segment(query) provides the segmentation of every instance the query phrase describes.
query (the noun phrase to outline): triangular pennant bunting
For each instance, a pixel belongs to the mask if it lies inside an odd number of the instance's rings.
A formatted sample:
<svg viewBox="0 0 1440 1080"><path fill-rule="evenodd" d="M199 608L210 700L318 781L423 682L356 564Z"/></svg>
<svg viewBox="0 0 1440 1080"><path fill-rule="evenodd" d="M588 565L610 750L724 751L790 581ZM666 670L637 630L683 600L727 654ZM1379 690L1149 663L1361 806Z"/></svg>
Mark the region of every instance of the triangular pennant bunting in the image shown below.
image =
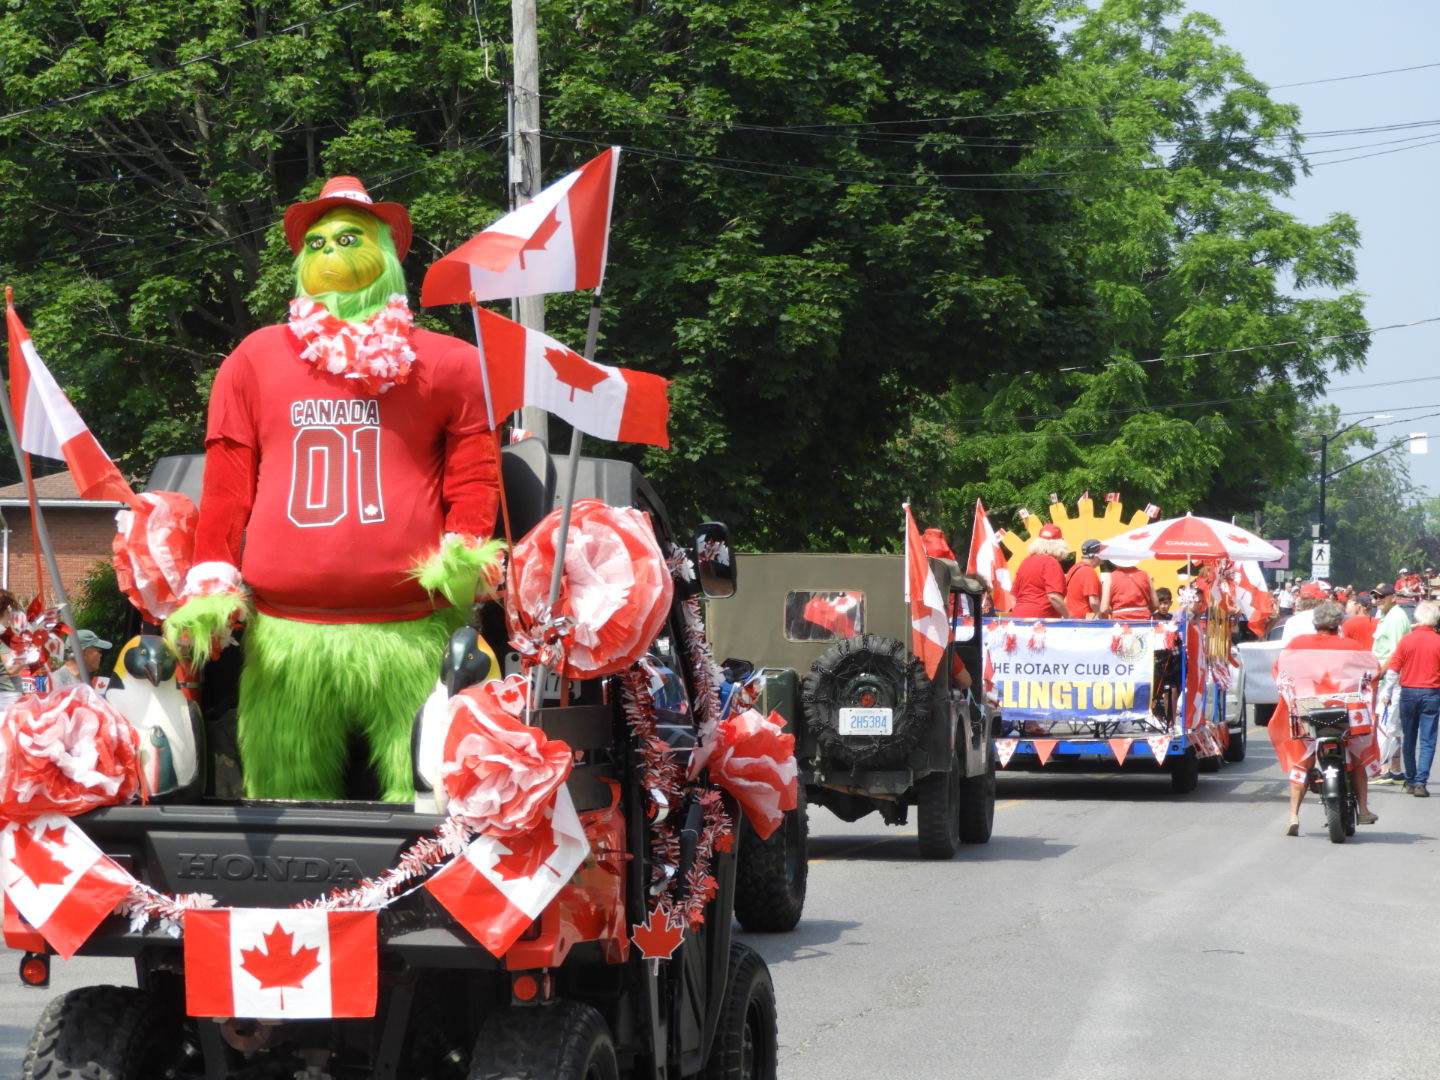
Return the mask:
<svg viewBox="0 0 1440 1080"><path fill-rule="evenodd" d="M1158 765L1163 763L1168 751L1170 741L1168 736L1155 736L1147 739L1147 742Z"/></svg>
<svg viewBox="0 0 1440 1080"><path fill-rule="evenodd" d="M1050 739L1031 740L1037 756L1042 766L1048 763L1048 760L1058 743L1058 740Z"/></svg>
<svg viewBox="0 0 1440 1080"><path fill-rule="evenodd" d="M996 739L995 744L995 750L998 763L1002 768L1007 767L1009 761L1015 752L1019 742L1017 739Z"/></svg>
<svg viewBox="0 0 1440 1080"><path fill-rule="evenodd" d="M1123 765L1125 759L1132 744L1132 740L1125 738L1110 738L1108 743L1114 755L1118 765Z"/></svg>

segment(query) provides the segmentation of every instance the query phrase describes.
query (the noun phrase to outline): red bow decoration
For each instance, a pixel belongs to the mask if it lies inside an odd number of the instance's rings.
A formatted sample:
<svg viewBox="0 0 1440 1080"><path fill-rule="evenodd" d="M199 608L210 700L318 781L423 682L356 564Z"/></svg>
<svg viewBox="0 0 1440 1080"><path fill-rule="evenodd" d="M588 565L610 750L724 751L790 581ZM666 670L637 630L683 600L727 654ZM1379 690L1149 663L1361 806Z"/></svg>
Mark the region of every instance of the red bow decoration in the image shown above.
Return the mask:
<svg viewBox="0 0 1440 1080"><path fill-rule="evenodd" d="M1120 655L1133 637L1133 629L1128 625L1113 627L1109 648L1114 653Z"/></svg>
<svg viewBox="0 0 1440 1080"><path fill-rule="evenodd" d="M1004 651L1008 654L1013 653L1018 649L1018 635L1012 630L1006 630L1002 635L1002 642Z"/></svg>
<svg viewBox="0 0 1440 1080"><path fill-rule="evenodd" d="M725 720L703 732L700 744L691 755L687 778L693 781L701 770L708 767L711 779L736 797L760 839L768 838L782 822L784 812L797 807L797 768L794 755L794 736L783 731L783 718L775 711L765 718L752 709Z"/></svg>
<svg viewBox="0 0 1440 1080"><path fill-rule="evenodd" d="M72 633L72 629L62 622L57 608L42 608L41 598L37 594L24 613L13 609L6 617L5 629L0 632L0 641L15 653L24 666L25 675L47 674L63 661L66 636Z"/></svg>
<svg viewBox="0 0 1440 1080"><path fill-rule="evenodd" d="M1037 622L1032 626L1027 645L1031 651L1043 651L1046 646L1046 628L1044 622Z"/></svg>
<svg viewBox="0 0 1440 1080"><path fill-rule="evenodd" d="M526 629L517 629L508 643L520 654L522 664L527 668L536 665L541 665L551 669L558 669L563 666L565 655L565 638L573 632L576 625L576 618L567 615L555 616L547 606L541 610L533 623Z"/></svg>

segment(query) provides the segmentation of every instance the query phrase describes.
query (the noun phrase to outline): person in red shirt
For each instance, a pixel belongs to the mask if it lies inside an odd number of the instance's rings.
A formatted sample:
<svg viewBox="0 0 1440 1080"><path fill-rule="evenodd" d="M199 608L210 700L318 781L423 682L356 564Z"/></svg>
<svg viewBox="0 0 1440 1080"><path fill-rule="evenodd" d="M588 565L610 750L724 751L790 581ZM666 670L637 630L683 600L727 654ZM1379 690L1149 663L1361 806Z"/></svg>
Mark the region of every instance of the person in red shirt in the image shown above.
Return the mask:
<svg viewBox="0 0 1440 1080"><path fill-rule="evenodd" d="M1436 751L1437 731L1440 727L1440 636L1435 627L1440 620L1440 605L1432 601L1423 601L1416 606L1414 615L1415 627L1404 635L1390 658L1380 697L1387 704L1393 697L1395 686L1399 685L1399 709L1403 740L1402 755L1405 773L1404 793L1428 798L1428 778Z"/></svg>
<svg viewBox="0 0 1440 1080"><path fill-rule="evenodd" d="M1282 764L1289 759L1291 766L1290 814L1285 835L1296 836L1299 831L1298 812L1307 784L1305 780L1297 781L1293 777L1308 771L1314 760L1313 743L1301 748L1283 746L1284 742L1299 742L1290 738L1290 722L1288 708L1283 698L1267 729ZM1277 670L1281 667L1284 653L1301 650L1334 650L1368 652L1366 648L1339 633L1345 610L1334 601L1324 601L1313 610L1315 632L1297 635L1286 643L1275 665ZM1347 762L1351 770L1359 814L1357 819L1360 824L1375 824L1379 818L1368 810L1368 789L1365 758L1374 754L1374 734L1356 735L1346 734L1345 739Z"/></svg>
<svg viewBox="0 0 1440 1080"><path fill-rule="evenodd" d="M1128 561L1112 560L1114 568L1103 586L1100 610L1102 616L1121 620L1140 621L1151 619L1158 606L1158 600L1153 583L1147 574L1139 569L1136 563Z"/></svg>
<svg viewBox="0 0 1440 1080"><path fill-rule="evenodd" d="M1341 627L1341 635L1356 642L1363 648L1373 649L1375 632L1379 622L1374 616L1374 600L1368 593L1355 593L1346 605L1348 615Z"/></svg>
<svg viewBox="0 0 1440 1080"><path fill-rule="evenodd" d="M1027 556L1021 563L1014 580L1012 616L1018 618L1065 618L1069 616L1064 597L1066 586L1064 573L1059 561L1069 555L1069 548L1058 525L1051 523L1042 527L1036 539L1030 542Z"/></svg>
<svg viewBox="0 0 1440 1080"><path fill-rule="evenodd" d="M1102 589L1102 583L1098 572L1100 541L1092 538L1084 541L1081 546L1081 553L1075 564L1066 575L1065 603L1070 617L1076 619L1098 619Z"/></svg>

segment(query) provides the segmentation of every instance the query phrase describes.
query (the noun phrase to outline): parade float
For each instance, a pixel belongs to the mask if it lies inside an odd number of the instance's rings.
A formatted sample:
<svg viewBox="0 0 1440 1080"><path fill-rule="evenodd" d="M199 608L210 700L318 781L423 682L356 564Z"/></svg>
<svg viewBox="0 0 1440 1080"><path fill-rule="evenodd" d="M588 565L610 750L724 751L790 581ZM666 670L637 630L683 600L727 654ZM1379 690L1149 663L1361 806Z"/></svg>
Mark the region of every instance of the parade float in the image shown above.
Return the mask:
<svg viewBox="0 0 1440 1080"><path fill-rule="evenodd" d="M170 1077L507 1077L553 1080L622 1076L774 1077L776 1049L774 994L763 959L730 936L738 854L748 834L767 839L796 804L795 761L778 719L720 699L721 675L706 640L700 601L736 592L730 535L718 522L678 536L655 492L630 463L580 455L580 435L664 442L664 381L593 362L593 336L583 355L475 305L490 422L522 404L550 406L576 428L570 455L556 459L537 438L504 447L488 437L509 556L502 573L475 532L455 539L449 562L430 578L453 606L453 631L427 659L419 702L402 731L406 776L375 758L395 751L396 731L369 723L365 702L350 706L355 736L334 751L343 790L318 797L304 789L315 769L289 772L297 793L246 797L246 774L281 744L246 737L247 666L267 663L272 702L299 671L342 684L354 654L305 629L306 663L276 674L273 655L224 647L232 637L254 637L247 561L216 566L192 505L217 457L165 463L167 477L190 477L189 491L131 493L116 545L117 574L143 625L127 648L116 702L89 685L25 696L0 722L0 864L6 945L21 951L20 980L47 986L53 958L126 957L135 963L134 987L90 986L58 996L45 1010L27 1048L25 1076ZM516 295L519 251L560 222L566 244L530 246L525 270L549 275L533 291L598 287L617 154L608 151L466 245L425 287L432 304ZM293 419L304 438L385 439L385 387L346 369L344 348L308 376L326 385L326 407ZM34 612L11 628L40 665L55 660L63 625ZM620 395L544 393L533 361L560 357L554 377L582 371L589 390L620 384ZM199 595L204 618L188 620L178 655L157 632ZM602 228L600 266L576 265L581 231ZM359 488L348 512L380 521L379 488ZM298 696L288 723L307 722ZM309 489L322 504L336 488ZM485 462L462 460L472 478Z"/></svg>
<svg viewBox="0 0 1440 1080"><path fill-rule="evenodd" d="M1098 557L1141 567L1176 593L1177 603L1171 620L1019 619L1001 614L987 621L987 688L1002 713L996 753L1003 770L1057 767L1156 769L1166 770L1176 793L1194 790L1200 772L1217 770L1222 762L1243 760L1247 737L1243 714L1227 717L1226 694L1235 676L1231 628L1248 620L1262 626L1270 608L1255 562L1279 557L1279 550L1240 526L1193 516L1159 520L1156 506L1134 515L1126 525L1118 496L1107 498L1103 515L1095 515L1092 500L1086 495L1073 515L1058 501L1051 504L1051 518L1075 551L1087 538L1100 541ZM986 567L997 581L1008 582L1024 557L1027 538L1038 536L1043 525L1038 516L1022 510L1020 517L1027 536L990 529L979 506L970 564Z"/></svg>

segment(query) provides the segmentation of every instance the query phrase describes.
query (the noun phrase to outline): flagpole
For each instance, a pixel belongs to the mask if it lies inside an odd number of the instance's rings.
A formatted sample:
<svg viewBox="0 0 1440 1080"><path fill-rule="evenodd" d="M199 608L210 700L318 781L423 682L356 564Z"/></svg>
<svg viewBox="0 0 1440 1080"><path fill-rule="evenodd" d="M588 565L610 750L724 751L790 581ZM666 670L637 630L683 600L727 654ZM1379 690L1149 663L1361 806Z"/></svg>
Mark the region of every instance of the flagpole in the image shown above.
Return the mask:
<svg viewBox="0 0 1440 1080"><path fill-rule="evenodd" d="M7 385L6 392L0 395L0 410L15 454L17 465L26 480L35 535L39 540L53 584L62 620L70 630L70 645L82 683L88 683L88 675L69 603L35 491L28 459L21 447ZM6 286L6 307L13 306L13 292L10 286ZM43 582L37 582L38 589L43 595Z"/></svg>
<svg viewBox="0 0 1440 1080"><path fill-rule="evenodd" d="M555 546L555 557L547 603L547 612L553 612L558 602L562 583L569 525L571 519L583 434L578 426L572 425L572 438L568 459L568 466L560 495L561 514ZM602 294L602 284L593 289L583 356L586 361L593 361L597 343ZM548 675L547 665L536 665L531 704L532 717L543 705L545 681Z"/></svg>

